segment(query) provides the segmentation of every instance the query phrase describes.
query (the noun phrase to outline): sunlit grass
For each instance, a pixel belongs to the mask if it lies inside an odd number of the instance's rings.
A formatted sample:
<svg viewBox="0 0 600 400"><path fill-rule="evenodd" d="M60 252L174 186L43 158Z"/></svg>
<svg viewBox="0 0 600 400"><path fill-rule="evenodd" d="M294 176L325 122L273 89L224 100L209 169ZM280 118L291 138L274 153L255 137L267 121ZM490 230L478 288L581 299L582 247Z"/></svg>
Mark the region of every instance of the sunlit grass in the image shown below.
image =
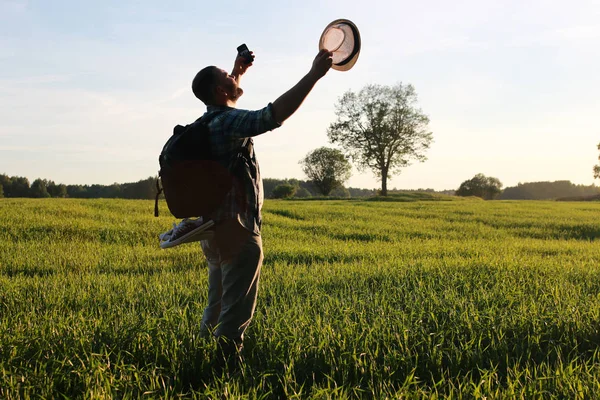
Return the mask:
<svg viewBox="0 0 600 400"><path fill-rule="evenodd" d="M353 201L267 201L264 212L265 261L256 316L247 333L245 378L213 379L210 365L214 342L197 337L200 320L206 297L206 265L197 244L160 251L156 234L170 227L173 220L162 203L161 218L153 218L151 201L50 199L46 200L2 199L0 203L0 398L123 397L173 398L182 395L207 399L225 395L255 398L432 397L497 398L516 397L599 398L600 394L600 203L441 201L385 202Z"/></svg>

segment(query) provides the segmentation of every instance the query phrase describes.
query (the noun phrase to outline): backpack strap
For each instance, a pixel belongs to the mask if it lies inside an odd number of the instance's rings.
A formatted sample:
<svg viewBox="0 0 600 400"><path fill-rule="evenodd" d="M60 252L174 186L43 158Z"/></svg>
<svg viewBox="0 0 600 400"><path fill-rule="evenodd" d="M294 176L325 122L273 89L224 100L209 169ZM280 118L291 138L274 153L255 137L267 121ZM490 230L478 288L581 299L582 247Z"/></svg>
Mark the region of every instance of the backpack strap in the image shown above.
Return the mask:
<svg viewBox="0 0 600 400"><path fill-rule="evenodd" d="M159 198L163 191L163 189L161 185L160 184L160 173L159 171L159 175L156 180L156 185L157 193L155 199L154 216L157 217L159 216L159 209L158 205L159 201Z"/></svg>
<svg viewBox="0 0 600 400"><path fill-rule="evenodd" d="M197 119L196 122L201 122L208 125L214 118L224 113L228 112L228 110L222 110L218 111L215 111L208 116L203 116Z"/></svg>
<svg viewBox="0 0 600 400"><path fill-rule="evenodd" d="M244 157L244 151L247 151L247 146L250 139L251 138L247 137L238 151L232 158L227 166L230 171L237 166L237 163L240 162L239 159ZM203 123L208 125L214 118L220 115L229 111L230 110L223 110L219 111L215 111L212 115L208 116L203 116L196 121L202 121Z"/></svg>

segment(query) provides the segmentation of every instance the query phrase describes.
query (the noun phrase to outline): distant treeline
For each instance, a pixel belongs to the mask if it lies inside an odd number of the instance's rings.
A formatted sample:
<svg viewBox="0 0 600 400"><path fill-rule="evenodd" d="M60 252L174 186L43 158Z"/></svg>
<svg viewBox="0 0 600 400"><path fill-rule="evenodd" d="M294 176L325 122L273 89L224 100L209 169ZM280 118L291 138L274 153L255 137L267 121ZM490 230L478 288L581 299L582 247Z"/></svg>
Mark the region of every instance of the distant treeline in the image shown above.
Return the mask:
<svg viewBox="0 0 600 400"><path fill-rule="evenodd" d="M72 185L58 184L51 180L37 178L31 184L26 177L10 176L0 173L0 197L61 198L114 198L137 199L154 199L156 194L156 177L150 177L136 182L106 185L95 184L89 185ZM289 184L297 187L295 197L300 198L314 197L319 196L317 189L310 182L294 179L267 179L263 180L266 199L273 197L273 191L278 185ZM376 189L339 188L332 193L331 197L366 197L376 195Z"/></svg>
<svg viewBox="0 0 600 400"><path fill-rule="evenodd" d="M72 185L58 184L53 181L45 179L36 179L31 184L27 178L16 176L10 177L4 174L0 174L0 197L24 197L43 198L48 197L61 198L113 198L136 199L154 199L156 192L156 177L150 177L133 183L114 183L110 185ZM541 182L521 183L514 187L506 187L496 199L533 200L566 199L584 198L600 195L600 187L593 185L587 186L574 184L569 181L557 181L553 182ZM277 179L267 178L263 180L265 198L274 198L274 189L281 185L290 185L296 188L293 198L318 198L322 196L312 182L295 179ZM378 190L347 187L341 187L333 191L330 197L339 198L358 198L371 197L378 194ZM438 191L429 189L413 189L409 190L393 189L391 191L412 192L422 192L455 195L453 190Z"/></svg>
<svg viewBox="0 0 600 400"><path fill-rule="evenodd" d="M506 187L496 199L503 200L511 199L518 200L545 200L567 198L582 198L589 197L600 194L600 187L593 185L587 186L574 184L569 181L562 180L553 182L540 182L520 183L516 186L512 187Z"/></svg>
<svg viewBox="0 0 600 400"><path fill-rule="evenodd" d="M58 184L51 180L43 179L36 179L31 184L27 178L16 176L10 177L4 174L0 174L0 197L67 198L114 198L137 199L154 199L156 192L156 177L149 177L138 182L106 185L95 184L91 185L72 185ZM293 198L301 198L322 197L318 190L311 182L297 179L277 179L265 178L263 182L265 198L274 198L274 189L281 185L290 185L296 188ZM361 198L374 196L378 194L378 190L347 187L340 187L332 192L330 197L339 198ZM413 191L426 192L433 192L453 195L453 191L436 192L432 189L419 189Z"/></svg>
<svg viewBox="0 0 600 400"><path fill-rule="evenodd" d="M296 187L296 189L293 197L298 198L322 197L315 185L309 181L294 179L282 179L264 178L263 182L265 197L268 198L274 198L275 188L281 185L290 185ZM330 195L330 197L344 198L353 198L374 196L378 190L374 189L369 189L351 188L339 187L341 188L334 189Z"/></svg>
<svg viewBox="0 0 600 400"><path fill-rule="evenodd" d="M153 199L156 194L156 177L150 177L139 182L105 185L94 184L92 185L72 185L58 184L53 181L44 179L36 179L30 184L28 179L24 177L14 176L10 177L0 173L0 197L64 198L66 197L75 198L114 198L137 199Z"/></svg>

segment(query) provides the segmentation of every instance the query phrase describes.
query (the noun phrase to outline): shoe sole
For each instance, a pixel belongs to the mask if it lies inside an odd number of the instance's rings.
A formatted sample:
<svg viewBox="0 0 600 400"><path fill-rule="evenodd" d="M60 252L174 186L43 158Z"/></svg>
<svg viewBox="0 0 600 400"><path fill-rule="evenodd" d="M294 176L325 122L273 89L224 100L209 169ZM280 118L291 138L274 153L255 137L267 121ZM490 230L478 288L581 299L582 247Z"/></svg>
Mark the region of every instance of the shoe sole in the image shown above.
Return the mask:
<svg viewBox="0 0 600 400"><path fill-rule="evenodd" d="M169 248L177 246L181 244L198 241L212 239L214 236L214 231L208 231L206 230L214 225L214 221L210 220L191 231L187 233L181 237L173 241L169 240L160 242L160 247L163 249Z"/></svg>

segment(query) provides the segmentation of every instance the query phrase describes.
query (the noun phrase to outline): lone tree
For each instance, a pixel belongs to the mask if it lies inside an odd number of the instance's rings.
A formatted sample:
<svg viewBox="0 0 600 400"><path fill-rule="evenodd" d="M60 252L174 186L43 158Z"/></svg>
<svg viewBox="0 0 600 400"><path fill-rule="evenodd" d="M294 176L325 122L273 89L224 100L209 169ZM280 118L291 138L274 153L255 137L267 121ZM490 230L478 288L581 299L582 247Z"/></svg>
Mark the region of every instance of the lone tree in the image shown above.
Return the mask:
<svg viewBox="0 0 600 400"><path fill-rule="evenodd" d="M341 187L351 177L351 165L347 159L341 151L333 148L321 147L308 153L305 158L300 161L303 170L306 175L313 183L318 190L325 196L329 195L336 188Z"/></svg>
<svg viewBox="0 0 600 400"><path fill-rule="evenodd" d="M348 156L355 162L360 170L371 169L381 181L381 194L387 196L387 180L395 173L399 173L401 168L408 166L412 160L425 161L424 153L432 141L432 133L428 131L429 118L417 106L417 95L413 86L400 83L393 86L367 85L357 93L348 90L340 99L336 105L337 121L329 126L328 135L330 141L340 145Z"/></svg>
<svg viewBox="0 0 600 400"><path fill-rule="evenodd" d="M594 173L594 178L596 178L600 179L600 164L596 165L595 165L593 169ZM598 144L598 150L600 150L600 144ZM600 156L598 158L600 161Z"/></svg>
<svg viewBox="0 0 600 400"><path fill-rule="evenodd" d="M489 200L493 199L501 193L503 186L499 179L492 177L487 177L481 173L476 175L471 179L463 182L460 186L456 193L457 196L474 196Z"/></svg>

